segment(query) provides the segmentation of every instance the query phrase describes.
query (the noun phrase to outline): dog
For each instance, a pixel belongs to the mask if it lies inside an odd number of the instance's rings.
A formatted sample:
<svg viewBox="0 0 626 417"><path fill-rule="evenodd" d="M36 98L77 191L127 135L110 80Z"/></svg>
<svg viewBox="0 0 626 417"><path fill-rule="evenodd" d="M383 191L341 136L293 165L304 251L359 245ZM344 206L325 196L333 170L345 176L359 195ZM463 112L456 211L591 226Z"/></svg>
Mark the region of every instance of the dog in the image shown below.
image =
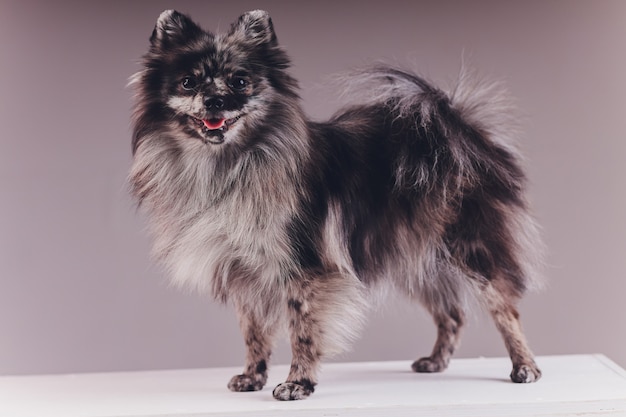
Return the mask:
<svg viewBox="0 0 626 417"><path fill-rule="evenodd" d="M296 81L289 73L290 59L278 42L269 13L258 10L245 13L224 34L206 31L184 14L168 9L159 16L139 72L130 78L135 95L132 147L133 161L129 179L132 194L149 219L154 255L176 284L212 294L216 299L235 306L247 349L244 373L233 377L227 385L231 391L261 390L266 383L272 346L281 329L287 328L293 357L288 377L272 391L277 400L301 400L314 393L320 360L344 350L357 335L373 297L390 288L423 305L433 316L438 332L432 353L412 363L415 372L439 372L445 369L457 345L468 307L479 303L491 313L512 361L511 381L521 383L537 381L541 375L522 331L516 305L525 292L540 285L541 238L525 195L526 179L515 143L516 121L508 95L500 83L477 81L470 71L462 71L456 86L447 93L413 72L381 64L349 72L340 78L350 103L326 122L314 122L303 114Z"/></svg>

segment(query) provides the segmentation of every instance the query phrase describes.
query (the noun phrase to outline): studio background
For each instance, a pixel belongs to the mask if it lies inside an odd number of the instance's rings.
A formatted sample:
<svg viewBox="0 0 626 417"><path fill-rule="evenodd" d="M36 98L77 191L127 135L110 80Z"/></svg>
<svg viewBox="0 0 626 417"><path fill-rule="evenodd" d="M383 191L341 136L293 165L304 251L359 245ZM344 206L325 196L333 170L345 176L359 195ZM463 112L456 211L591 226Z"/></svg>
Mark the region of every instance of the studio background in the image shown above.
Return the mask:
<svg viewBox="0 0 626 417"><path fill-rule="evenodd" d="M338 1L131 1L0 1L0 375L243 365L244 348L233 310L206 297L169 288L166 276L150 262L146 223L127 194L126 177L131 163L130 136L131 91L125 87L129 76L136 71L159 13L169 7L188 13L206 28L225 30L244 11L260 8L270 11L279 40L293 58L293 74L300 80L305 109L316 119L328 117L338 106L333 90L320 87L331 74L380 59L414 67L422 74L445 85L457 75L463 56L481 73L505 79L526 118L521 146L527 156L531 198L548 247L545 291L528 295L521 305L522 321L535 354L603 353L626 367L626 186L626 2L620 1L419 1L389 0L378 2ZM408 368L412 360L430 353L436 330L421 307L394 302L373 315L353 350L337 359L344 361L405 359ZM480 312L471 319L456 357L502 356L507 354L491 320ZM284 342L274 354L274 363L287 363L291 356Z"/></svg>

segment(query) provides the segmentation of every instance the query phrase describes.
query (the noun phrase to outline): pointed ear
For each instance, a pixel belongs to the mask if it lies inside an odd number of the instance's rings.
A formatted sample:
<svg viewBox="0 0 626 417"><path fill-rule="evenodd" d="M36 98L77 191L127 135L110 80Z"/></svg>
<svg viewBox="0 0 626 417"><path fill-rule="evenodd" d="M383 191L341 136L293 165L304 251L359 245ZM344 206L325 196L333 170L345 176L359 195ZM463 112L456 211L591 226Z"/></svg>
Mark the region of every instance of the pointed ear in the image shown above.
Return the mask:
<svg viewBox="0 0 626 417"><path fill-rule="evenodd" d="M268 13L262 10L254 10L241 15L237 21L232 26L229 35L234 36L239 36L245 41L254 45L258 45L267 44L271 46L277 45L277 40L271 19Z"/></svg>
<svg viewBox="0 0 626 417"><path fill-rule="evenodd" d="M192 21L189 17L174 10L165 10L160 14L150 39L152 46L156 48L165 48L169 46L181 45L198 36L203 32L201 28Z"/></svg>

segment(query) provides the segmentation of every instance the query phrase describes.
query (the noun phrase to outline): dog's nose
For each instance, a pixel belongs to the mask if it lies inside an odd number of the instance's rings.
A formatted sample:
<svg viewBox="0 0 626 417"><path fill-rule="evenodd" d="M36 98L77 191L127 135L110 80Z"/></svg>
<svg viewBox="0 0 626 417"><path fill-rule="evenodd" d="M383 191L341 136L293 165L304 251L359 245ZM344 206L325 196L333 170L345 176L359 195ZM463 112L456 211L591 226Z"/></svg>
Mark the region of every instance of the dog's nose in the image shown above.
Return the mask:
<svg viewBox="0 0 626 417"><path fill-rule="evenodd" d="M206 108L209 109L221 110L224 106L224 102L223 98L219 97L212 97L205 99L204 103Z"/></svg>

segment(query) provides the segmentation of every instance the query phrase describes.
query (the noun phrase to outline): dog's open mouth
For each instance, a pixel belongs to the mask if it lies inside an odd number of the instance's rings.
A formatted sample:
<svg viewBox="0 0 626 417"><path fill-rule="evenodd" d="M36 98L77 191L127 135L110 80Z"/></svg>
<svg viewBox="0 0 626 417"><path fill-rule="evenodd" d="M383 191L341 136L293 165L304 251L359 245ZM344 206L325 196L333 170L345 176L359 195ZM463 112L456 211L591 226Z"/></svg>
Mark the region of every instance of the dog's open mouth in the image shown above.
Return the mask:
<svg viewBox="0 0 626 417"><path fill-rule="evenodd" d="M232 125L236 123L241 117L241 115L231 119L221 118L214 118L202 119L191 116L190 117L194 124L201 130L204 135L211 138L208 142L215 143L222 143L224 140L223 134L228 131Z"/></svg>
<svg viewBox="0 0 626 417"><path fill-rule="evenodd" d="M202 121L205 127L210 130L214 130L223 128L226 123L225 119L223 118L219 118L221 119L203 119Z"/></svg>

